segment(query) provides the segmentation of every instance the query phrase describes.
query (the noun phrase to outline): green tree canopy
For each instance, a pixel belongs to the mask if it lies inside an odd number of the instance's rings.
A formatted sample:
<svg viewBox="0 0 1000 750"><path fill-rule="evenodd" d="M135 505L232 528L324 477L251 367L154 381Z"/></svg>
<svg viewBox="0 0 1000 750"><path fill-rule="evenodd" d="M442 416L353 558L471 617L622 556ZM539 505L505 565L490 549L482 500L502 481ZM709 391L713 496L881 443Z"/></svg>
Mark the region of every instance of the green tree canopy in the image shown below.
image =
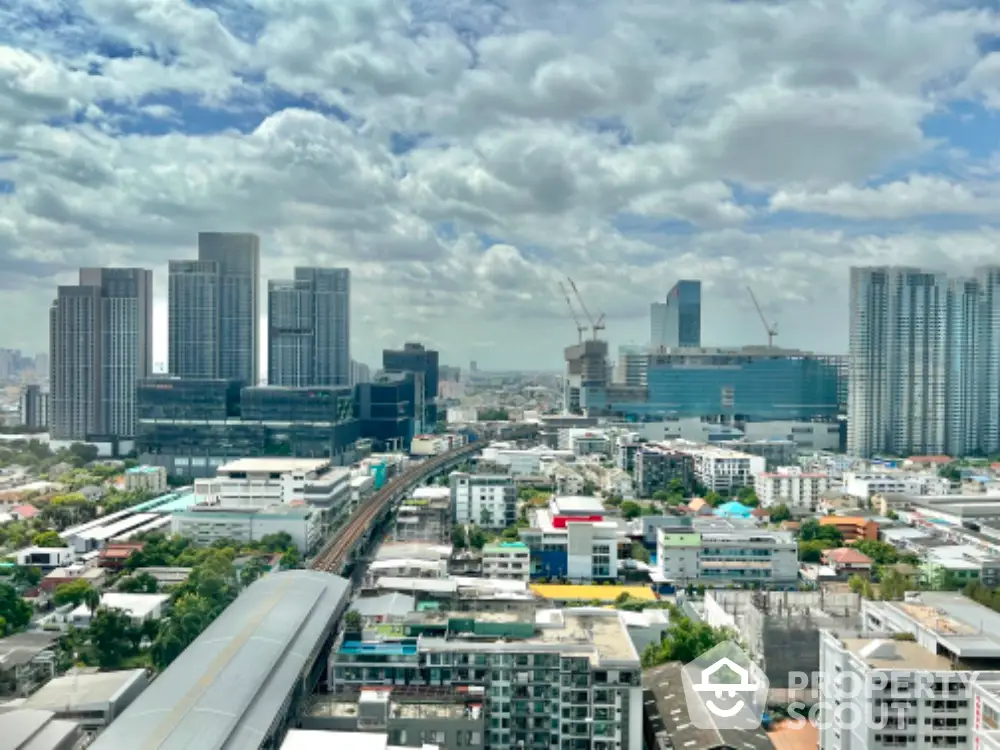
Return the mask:
<svg viewBox="0 0 1000 750"><path fill-rule="evenodd" d="M772 523L780 523L787 520L791 520L792 516L790 510L786 504L779 504L769 508L769 517Z"/></svg>
<svg viewBox="0 0 1000 750"><path fill-rule="evenodd" d="M873 540L862 540L854 543L853 547L863 554L869 557L878 565L891 565L896 563L899 557L898 552L894 546L885 542Z"/></svg>
<svg viewBox="0 0 1000 750"><path fill-rule="evenodd" d="M73 581L58 585L55 589L53 595L53 601L56 606L62 606L67 604L71 604L77 606L84 602L88 591L92 590L90 583L82 579Z"/></svg>
<svg viewBox="0 0 1000 750"><path fill-rule="evenodd" d="M0 583L0 619L4 620L0 634L7 635L24 629L31 620L32 608L30 604L22 598L14 586L6 583Z"/></svg>
<svg viewBox="0 0 1000 750"><path fill-rule="evenodd" d="M39 547L46 548L63 547L67 546L56 531L52 530L47 530L35 534L32 538L32 545Z"/></svg>

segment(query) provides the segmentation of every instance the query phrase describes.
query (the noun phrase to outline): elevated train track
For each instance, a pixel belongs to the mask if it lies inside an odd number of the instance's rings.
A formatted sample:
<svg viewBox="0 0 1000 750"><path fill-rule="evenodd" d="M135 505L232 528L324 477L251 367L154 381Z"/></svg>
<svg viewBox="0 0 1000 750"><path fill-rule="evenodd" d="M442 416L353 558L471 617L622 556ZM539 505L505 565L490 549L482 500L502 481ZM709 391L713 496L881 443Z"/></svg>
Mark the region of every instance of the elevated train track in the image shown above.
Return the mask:
<svg viewBox="0 0 1000 750"><path fill-rule="evenodd" d="M373 494L355 510L346 524L334 533L310 564L310 569L338 574L342 572L357 544L363 540L385 511L431 477L479 451L483 446L482 441L474 441L466 445L431 458L407 469ZM496 438L504 440L530 437L538 432L536 425L519 425L502 429Z"/></svg>

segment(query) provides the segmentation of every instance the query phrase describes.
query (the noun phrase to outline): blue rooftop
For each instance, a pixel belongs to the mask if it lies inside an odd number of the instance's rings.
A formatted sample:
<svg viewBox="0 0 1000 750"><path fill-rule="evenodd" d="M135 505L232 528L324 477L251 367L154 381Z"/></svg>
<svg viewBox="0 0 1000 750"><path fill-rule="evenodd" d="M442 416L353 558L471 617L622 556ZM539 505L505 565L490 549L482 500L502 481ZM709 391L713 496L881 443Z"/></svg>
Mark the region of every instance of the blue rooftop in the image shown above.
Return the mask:
<svg viewBox="0 0 1000 750"><path fill-rule="evenodd" d="M391 655L417 655L417 644L413 642L377 642L345 641L339 652L343 654L368 654Z"/></svg>
<svg viewBox="0 0 1000 750"><path fill-rule="evenodd" d="M720 506L716 510L716 515L724 517L732 517L749 518L753 509L735 500L726 503Z"/></svg>
<svg viewBox="0 0 1000 750"><path fill-rule="evenodd" d="M143 512L153 510L162 513L171 513L187 509L196 503L196 497L191 487L186 487L174 492L163 495L133 507L133 511L137 512Z"/></svg>

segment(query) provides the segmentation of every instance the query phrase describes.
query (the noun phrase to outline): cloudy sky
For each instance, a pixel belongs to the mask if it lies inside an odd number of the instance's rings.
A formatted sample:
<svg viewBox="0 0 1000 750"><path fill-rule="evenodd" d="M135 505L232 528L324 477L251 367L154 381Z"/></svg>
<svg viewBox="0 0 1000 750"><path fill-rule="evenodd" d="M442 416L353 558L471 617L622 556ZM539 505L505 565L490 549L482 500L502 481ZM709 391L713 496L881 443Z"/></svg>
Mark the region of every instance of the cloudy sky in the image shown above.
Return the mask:
<svg viewBox="0 0 1000 750"><path fill-rule="evenodd" d="M704 342L719 345L763 342L766 338L745 289L749 284L781 331L776 343L831 352L846 351L847 268L852 264L920 264L958 274L999 258L1000 14L995 3L954 0L172 0L5 0L0 12L0 346L47 349L47 308L59 283L72 283L80 265L136 265L154 269L157 291L157 360L166 359L166 261L193 256L197 230L252 231L261 234L265 278L288 276L295 265L345 265L353 270L353 356L376 365L380 348L416 338L440 348L443 362L492 368L559 367L562 347L577 336L557 282L572 275L593 313L604 312L612 345L648 340L648 309L680 276L704 280Z"/></svg>

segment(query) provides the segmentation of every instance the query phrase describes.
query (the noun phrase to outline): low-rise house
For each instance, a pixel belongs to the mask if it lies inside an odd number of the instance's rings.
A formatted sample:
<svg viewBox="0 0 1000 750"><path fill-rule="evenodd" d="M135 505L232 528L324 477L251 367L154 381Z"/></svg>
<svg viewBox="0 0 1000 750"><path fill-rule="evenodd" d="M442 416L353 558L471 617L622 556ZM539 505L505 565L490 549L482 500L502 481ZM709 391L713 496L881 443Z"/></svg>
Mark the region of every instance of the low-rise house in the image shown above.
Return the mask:
<svg viewBox="0 0 1000 750"><path fill-rule="evenodd" d="M86 730L97 731L109 725L150 683L145 669L69 674L51 680L23 702L21 708L53 712L55 718L76 721Z"/></svg>
<svg viewBox="0 0 1000 750"><path fill-rule="evenodd" d="M0 639L0 696L9 697L27 696L55 675L56 661L55 649L60 633L42 632L23 632Z"/></svg>
<svg viewBox="0 0 1000 750"><path fill-rule="evenodd" d="M55 569L46 575L41 582L40 587L43 591L52 593L58 586L80 580L84 580L94 588L102 587L107 576L107 571L100 568L91 567L77 563L72 565Z"/></svg>
<svg viewBox="0 0 1000 750"><path fill-rule="evenodd" d="M870 578L874 562L871 558L857 550L849 547L844 547L826 550L821 554L823 563L831 567L837 576L846 578L852 575L859 575Z"/></svg>
<svg viewBox="0 0 1000 750"><path fill-rule="evenodd" d="M144 545L140 542L113 542L108 544L102 549L98 558L98 565L103 568L118 570L124 567L128 561L134 554L142 549Z"/></svg>
<svg viewBox="0 0 1000 750"><path fill-rule="evenodd" d="M878 539L879 525L873 520L859 516L845 516L829 515L820 518L819 523L824 526L830 525L836 527L843 535L845 541L858 541L865 540L874 541Z"/></svg>
<svg viewBox="0 0 1000 750"><path fill-rule="evenodd" d="M58 547L46 548L34 546L19 550L15 553L18 566L38 567L44 574L57 568L64 567L73 562L75 558L75 553L73 549L66 547Z"/></svg>
<svg viewBox="0 0 1000 750"><path fill-rule="evenodd" d="M100 607L118 610L128 615L136 626L147 621L159 619L163 614L163 610L170 597L165 594L130 594L115 592L109 592L101 596ZM82 604L70 613L69 620L76 628L84 628L89 626L93 614L86 604Z"/></svg>

